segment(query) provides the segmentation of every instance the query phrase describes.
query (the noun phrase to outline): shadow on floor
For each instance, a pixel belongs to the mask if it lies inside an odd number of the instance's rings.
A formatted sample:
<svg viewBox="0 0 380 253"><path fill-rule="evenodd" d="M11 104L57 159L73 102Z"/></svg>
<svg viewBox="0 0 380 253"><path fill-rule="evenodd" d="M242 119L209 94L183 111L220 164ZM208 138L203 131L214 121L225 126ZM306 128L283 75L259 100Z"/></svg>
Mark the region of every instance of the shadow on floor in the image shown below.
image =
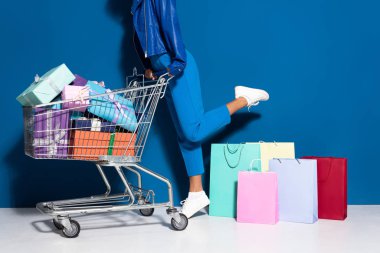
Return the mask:
<svg viewBox="0 0 380 253"><path fill-rule="evenodd" d="M23 139L20 133L20 139L16 141L6 154L4 158L6 164L9 169L8 173L11 179L10 185L11 201L10 205L13 207L34 207L38 202L89 196L96 194L100 194L105 192L105 186L94 164L90 162L38 159L32 159L24 154L23 145L24 147ZM106 168L105 171L109 177L110 182L114 185L120 181L115 171Z"/></svg>
<svg viewBox="0 0 380 253"><path fill-rule="evenodd" d="M160 215L154 215L151 217L143 217L135 210L131 211L125 212L118 212L102 214L90 214L85 216L75 217L71 217L75 220L78 221L81 227L81 231L91 230L106 229L116 228L123 227L129 228L137 226L156 225L160 225L169 229L173 230L170 224L170 219L169 215L166 219ZM59 229L56 228L51 219L36 220L30 223L36 231L40 233L55 233L63 236ZM20 212L24 213L25 216L25 212Z"/></svg>

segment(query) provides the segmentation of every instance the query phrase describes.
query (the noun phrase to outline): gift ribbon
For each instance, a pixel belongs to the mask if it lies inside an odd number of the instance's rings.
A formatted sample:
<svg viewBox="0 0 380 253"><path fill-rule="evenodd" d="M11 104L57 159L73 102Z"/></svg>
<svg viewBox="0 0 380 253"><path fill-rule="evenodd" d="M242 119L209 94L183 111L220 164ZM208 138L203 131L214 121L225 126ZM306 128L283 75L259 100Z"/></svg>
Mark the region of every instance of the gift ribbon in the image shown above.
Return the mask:
<svg viewBox="0 0 380 253"><path fill-rule="evenodd" d="M129 110L130 112L130 108L124 105L121 105L115 98L115 94L109 94L110 102L114 103L115 107L119 110L120 114L125 118L128 119L128 115L125 114L124 110ZM116 114L112 121L111 122L115 124L116 124L119 118L119 114ZM108 93L111 93L112 91L108 89L106 89L107 94Z"/></svg>
<svg viewBox="0 0 380 253"><path fill-rule="evenodd" d="M77 94L74 98L76 100L80 100L83 105L85 102L83 96L84 96L88 97L89 95L90 88L88 86L84 86Z"/></svg>
<svg viewBox="0 0 380 253"><path fill-rule="evenodd" d="M33 142L33 146L47 146L47 157L50 157L56 155L58 151L58 145L67 145L68 143L67 139L63 139L67 133L67 131L65 130L60 129L60 122L57 122L54 131L52 127L53 114L51 110L46 111L47 116L46 121L47 121L46 126L46 130L45 130L48 134L46 138L35 138Z"/></svg>
<svg viewBox="0 0 380 253"><path fill-rule="evenodd" d="M107 154L110 155L112 155L113 151L113 147L115 139L115 135L116 134L112 133L110 138L108 152Z"/></svg>
<svg viewBox="0 0 380 253"><path fill-rule="evenodd" d="M95 131L100 132L101 130L102 124L101 126L102 121L101 120L96 118L90 119L89 119L85 117L80 117L75 120L77 121L85 120L87 121L91 121L91 126L90 131ZM82 128L86 128L86 129L89 127L83 127L82 125Z"/></svg>
<svg viewBox="0 0 380 253"><path fill-rule="evenodd" d="M91 119L91 131L96 131L100 132L101 130L101 124L102 122L98 119Z"/></svg>

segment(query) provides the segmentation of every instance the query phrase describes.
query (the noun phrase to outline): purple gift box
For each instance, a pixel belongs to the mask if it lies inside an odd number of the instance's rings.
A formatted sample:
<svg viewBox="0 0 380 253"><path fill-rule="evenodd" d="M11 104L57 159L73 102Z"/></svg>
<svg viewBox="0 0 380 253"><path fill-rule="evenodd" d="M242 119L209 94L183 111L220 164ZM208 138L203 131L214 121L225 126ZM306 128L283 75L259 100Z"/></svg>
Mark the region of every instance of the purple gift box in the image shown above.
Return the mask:
<svg viewBox="0 0 380 253"><path fill-rule="evenodd" d="M86 85L88 81L84 78L76 74L73 76L75 76L75 80L69 85L78 86L84 86Z"/></svg>
<svg viewBox="0 0 380 253"><path fill-rule="evenodd" d="M68 110L58 110L50 109L38 108L35 110L34 121L34 133L33 137L34 157L37 158L66 158L68 151L68 136L69 138L68 126L70 117Z"/></svg>

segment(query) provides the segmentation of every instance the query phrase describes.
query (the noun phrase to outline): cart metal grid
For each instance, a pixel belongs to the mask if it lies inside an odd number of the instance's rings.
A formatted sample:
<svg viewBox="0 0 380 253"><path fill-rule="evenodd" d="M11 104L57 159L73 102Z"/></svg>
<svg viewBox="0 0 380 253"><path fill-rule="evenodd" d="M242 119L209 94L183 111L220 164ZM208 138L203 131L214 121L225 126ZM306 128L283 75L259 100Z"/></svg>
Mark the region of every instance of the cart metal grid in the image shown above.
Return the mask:
<svg viewBox="0 0 380 253"><path fill-rule="evenodd" d="M145 80L144 75L138 75L135 68L132 76L127 78L127 88L118 90L106 90L101 94L90 93L86 96L79 96L74 99L54 102L31 107L23 107L24 125L25 154L33 158L38 159L79 160L95 163L106 187L106 193L82 198L37 203L36 208L43 213L52 216L54 224L60 230L65 237L71 238L78 237L80 230L80 224L70 216L116 211L122 211L138 209L143 216L149 216L153 214L154 208L167 207L167 213L171 218L171 224L174 230L183 230L187 227L188 219L174 207L173 200L172 186L169 180L140 164L142 156L149 132L159 100L164 97L167 86L172 77L167 74L163 75L156 80ZM142 187L141 171L165 183L168 189L168 201L163 203L155 203L155 193L151 190L147 190ZM111 186L104 171L104 167L114 168L122 181L125 188L124 192L111 194ZM124 172L126 169L137 176L137 186L130 184Z"/></svg>

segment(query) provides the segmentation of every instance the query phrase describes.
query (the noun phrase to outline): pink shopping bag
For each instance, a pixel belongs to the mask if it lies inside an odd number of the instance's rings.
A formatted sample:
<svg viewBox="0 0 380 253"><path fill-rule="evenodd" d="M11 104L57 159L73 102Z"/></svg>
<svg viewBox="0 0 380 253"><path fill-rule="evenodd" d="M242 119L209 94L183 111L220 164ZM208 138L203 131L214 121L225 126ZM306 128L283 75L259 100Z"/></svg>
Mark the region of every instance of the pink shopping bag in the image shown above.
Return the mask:
<svg viewBox="0 0 380 253"><path fill-rule="evenodd" d="M266 224L277 224L279 215L278 206L278 191L277 174L273 172L262 172L240 171L238 177L237 215L237 221L240 222Z"/></svg>

